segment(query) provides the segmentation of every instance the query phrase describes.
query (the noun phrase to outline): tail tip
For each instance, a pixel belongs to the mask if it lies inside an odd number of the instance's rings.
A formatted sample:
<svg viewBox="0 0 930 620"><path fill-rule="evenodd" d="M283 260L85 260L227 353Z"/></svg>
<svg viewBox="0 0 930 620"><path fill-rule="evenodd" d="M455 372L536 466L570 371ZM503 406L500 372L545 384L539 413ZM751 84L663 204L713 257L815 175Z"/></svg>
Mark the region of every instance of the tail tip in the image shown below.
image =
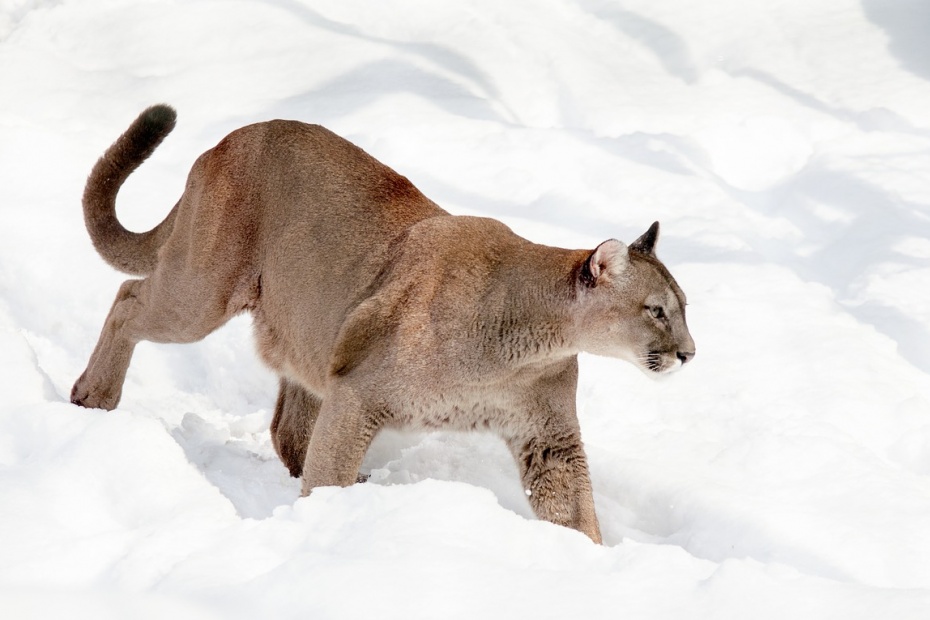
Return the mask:
<svg viewBox="0 0 930 620"><path fill-rule="evenodd" d="M147 125L155 129L160 133L165 130L170 131L174 126L176 122L177 114L174 108L166 104L156 104L145 109L140 116L139 120L143 121Z"/></svg>

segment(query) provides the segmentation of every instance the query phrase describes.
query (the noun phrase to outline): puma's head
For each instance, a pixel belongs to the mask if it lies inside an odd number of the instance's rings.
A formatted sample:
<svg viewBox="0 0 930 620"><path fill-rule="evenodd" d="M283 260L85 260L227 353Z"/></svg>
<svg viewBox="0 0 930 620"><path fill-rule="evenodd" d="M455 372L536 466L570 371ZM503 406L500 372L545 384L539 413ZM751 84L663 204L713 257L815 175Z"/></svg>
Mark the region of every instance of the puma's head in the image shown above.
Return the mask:
<svg viewBox="0 0 930 620"><path fill-rule="evenodd" d="M646 233L629 246L612 239L604 242L593 251L581 267L578 277L579 299L582 309L582 349L591 353L626 359L648 374L660 374L675 371L695 355L695 345L686 324L685 313L686 300L685 295L669 272L656 256L655 247L659 232L659 223L655 222Z"/></svg>

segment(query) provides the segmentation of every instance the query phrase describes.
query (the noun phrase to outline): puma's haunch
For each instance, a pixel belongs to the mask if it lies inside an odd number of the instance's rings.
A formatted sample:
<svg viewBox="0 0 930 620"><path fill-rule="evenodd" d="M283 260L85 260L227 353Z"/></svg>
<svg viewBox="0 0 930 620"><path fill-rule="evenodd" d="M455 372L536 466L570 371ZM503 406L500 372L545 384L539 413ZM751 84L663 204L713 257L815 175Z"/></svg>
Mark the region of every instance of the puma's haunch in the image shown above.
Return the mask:
<svg viewBox="0 0 930 620"><path fill-rule="evenodd" d="M406 179L350 143L319 126L277 120L237 129L194 163L181 198L163 222L147 233L128 232L115 217L115 197L122 183L174 127L175 112L163 104L145 110L93 167L83 198L85 221L96 250L115 268L140 277L122 284L87 367L72 389L71 402L87 407L116 408L135 344L142 340L180 343L200 340L239 312L251 312L260 356L280 375L280 388L271 429L275 448L292 475L301 476L304 495L317 486L354 484L367 447L381 428L396 426L430 429L491 429L503 438L516 460L533 509L540 518L578 529L596 541L601 540L575 406L579 351L628 359L649 374L675 370L694 356L694 344L685 323L685 295L655 254L658 222L630 246L610 239L593 250L570 250L533 244L494 219L450 215L424 196Z"/></svg>

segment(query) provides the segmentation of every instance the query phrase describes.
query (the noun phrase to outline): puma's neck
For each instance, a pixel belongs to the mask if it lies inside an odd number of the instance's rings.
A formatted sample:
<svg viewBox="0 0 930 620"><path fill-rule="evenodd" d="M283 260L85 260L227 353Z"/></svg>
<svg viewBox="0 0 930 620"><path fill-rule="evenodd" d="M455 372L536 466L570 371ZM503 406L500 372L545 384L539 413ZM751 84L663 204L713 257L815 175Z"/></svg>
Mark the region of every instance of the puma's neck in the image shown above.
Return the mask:
<svg viewBox="0 0 930 620"><path fill-rule="evenodd" d="M576 291L576 275L587 253L533 244L522 247L501 276L499 290L494 291L496 312L491 315L483 330L490 345L499 349L502 359L509 364L520 364L560 359L574 355L580 351L575 307Z"/></svg>

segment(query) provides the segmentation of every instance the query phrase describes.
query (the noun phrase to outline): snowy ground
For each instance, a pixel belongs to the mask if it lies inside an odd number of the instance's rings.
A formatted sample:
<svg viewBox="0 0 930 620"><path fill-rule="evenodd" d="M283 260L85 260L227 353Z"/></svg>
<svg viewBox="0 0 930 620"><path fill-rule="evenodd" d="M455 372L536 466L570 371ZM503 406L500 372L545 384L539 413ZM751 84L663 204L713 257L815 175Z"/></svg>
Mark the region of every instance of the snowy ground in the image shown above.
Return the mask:
<svg viewBox="0 0 930 620"><path fill-rule="evenodd" d="M0 617L161 618L926 618L930 613L930 80L930 5L920 0L670 0L424 1L0 0L0 586ZM163 101L178 107L180 126L120 194L120 218L135 230L153 226L175 202L193 159L236 126L277 116L323 123L397 169L450 211L495 216L535 242L588 248L610 236L631 241L657 218L664 226L659 252L689 296L689 320L699 351L692 365L669 381L652 382L623 362L584 357L578 399L605 545L533 518L503 444L489 436L391 434L379 437L365 461L372 481L346 489L322 489L304 500L273 452L267 430L277 382L254 355L246 316L194 346L139 345L118 411L81 411L67 402L70 386L83 368L122 277L97 258L84 231L78 199L92 163L145 105Z"/></svg>

